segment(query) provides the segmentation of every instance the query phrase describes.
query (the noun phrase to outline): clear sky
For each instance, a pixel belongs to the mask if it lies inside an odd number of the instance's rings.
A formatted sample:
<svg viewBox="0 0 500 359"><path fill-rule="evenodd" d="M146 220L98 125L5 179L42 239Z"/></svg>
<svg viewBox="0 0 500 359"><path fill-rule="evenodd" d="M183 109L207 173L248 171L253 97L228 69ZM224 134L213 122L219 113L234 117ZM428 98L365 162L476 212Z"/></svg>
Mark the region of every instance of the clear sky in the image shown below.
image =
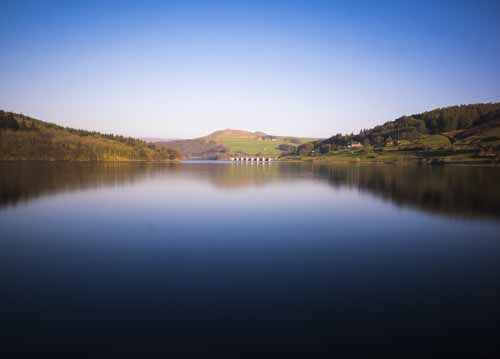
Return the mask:
<svg viewBox="0 0 500 359"><path fill-rule="evenodd" d="M158 1L148 0L126 1L38 1L0 0L0 109L18 112L66 126L137 136L184 138L201 136L218 129L233 128L264 131L273 134L324 137L340 132L355 132L403 115L455 104L500 101L500 1L458 1L311 1Z"/></svg>

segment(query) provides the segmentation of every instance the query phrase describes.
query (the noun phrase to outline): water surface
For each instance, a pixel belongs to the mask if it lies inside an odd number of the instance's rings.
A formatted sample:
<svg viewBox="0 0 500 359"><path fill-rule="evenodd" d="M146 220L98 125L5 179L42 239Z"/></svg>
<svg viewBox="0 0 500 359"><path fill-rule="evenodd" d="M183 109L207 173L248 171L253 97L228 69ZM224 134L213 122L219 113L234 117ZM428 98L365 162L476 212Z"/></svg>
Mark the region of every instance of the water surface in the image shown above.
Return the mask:
<svg viewBox="0 0 500 359"><path fill-rule="evenodd" d="M221 347L237 351L307 351L349 353L382 351L408 353L437 349L450 352L493 353L500 314L498 299L500 288L500 168L389 166L323 166L278 163L250 164L193 162L178 164L137 164L0 163L0 280L2 284L0 316L9 341L24 343L15 349L37 351L58 349L79 351L91 345L101 350L134 349L200 351Z"/></svg>

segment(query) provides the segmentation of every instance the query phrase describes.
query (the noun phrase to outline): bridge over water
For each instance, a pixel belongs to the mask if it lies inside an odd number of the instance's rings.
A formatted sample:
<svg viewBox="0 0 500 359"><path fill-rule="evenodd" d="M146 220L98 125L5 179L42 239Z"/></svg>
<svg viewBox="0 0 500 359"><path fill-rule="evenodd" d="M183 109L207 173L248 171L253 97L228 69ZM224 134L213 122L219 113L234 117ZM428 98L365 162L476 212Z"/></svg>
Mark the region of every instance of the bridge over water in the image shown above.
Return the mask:
<svg viewBox="0 0 500 359"><path fill-rule="evenodd" d="M230 161L245 162L270 162L276 159L272 157L230 157Z"/></svg>

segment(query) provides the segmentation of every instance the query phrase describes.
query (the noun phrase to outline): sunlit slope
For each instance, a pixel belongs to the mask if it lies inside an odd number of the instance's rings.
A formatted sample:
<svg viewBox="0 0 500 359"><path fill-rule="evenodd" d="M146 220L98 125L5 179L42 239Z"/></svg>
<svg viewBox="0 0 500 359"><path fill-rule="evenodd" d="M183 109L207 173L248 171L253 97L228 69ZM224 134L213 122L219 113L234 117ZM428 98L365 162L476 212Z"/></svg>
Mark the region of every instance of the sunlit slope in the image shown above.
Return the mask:
<svg viewBox="0 0 500 359"><path fill-rule="evenodd" d="M227 130L217 131L207 136L200 138L202 140L209 141L213 141L224 146L230 154L239 155L237 154L258 155L280 155L291 150L301 144L313 141L317 139L310 138L283 136L275 136L266 134L262 132L252 132L239 130L225 129ZM285 145L290 146L287 148L279 145Z"/></svg>
<svg viewBox="0 0 500 359"><path fill-rule="evenodd" d="M320 156L320 159L340 161L364 160L373 161L396 161L410 159L426 160L431 163L467 163L471 162L494 163L500 163L500 103L487 103L455 106L437 109L419 114L401 117L370 129L364 129L357 134L345 135L338 134L322 141L315 142L314 146L308 145L301 146L296 155L311 158Z"/></svg>
<svg viewBox="0 0 500 359"><path fill-rule="evenodd" d="M136 160L140 161L163 160L171 160L180 158L180 153L166 146L150 144L138 139L127 137L75 129L60 126L15 113L0 111L0 160L43 160L52 161L56 160L67 161L125 161Z"/></svg>

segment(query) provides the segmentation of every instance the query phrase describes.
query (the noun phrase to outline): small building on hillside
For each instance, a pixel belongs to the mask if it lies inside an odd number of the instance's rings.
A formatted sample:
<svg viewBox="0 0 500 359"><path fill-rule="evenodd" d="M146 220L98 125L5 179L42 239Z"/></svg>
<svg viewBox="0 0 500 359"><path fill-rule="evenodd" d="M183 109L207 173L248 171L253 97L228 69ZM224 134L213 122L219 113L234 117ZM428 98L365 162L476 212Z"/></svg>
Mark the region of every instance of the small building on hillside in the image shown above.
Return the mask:
<svg viewBox="0 0 500 359"><path fill-rule="evenodd" d="M352 148L360 148L364 146L359 142L355 141L354 141L350 143L347 147Z"/></svg>

